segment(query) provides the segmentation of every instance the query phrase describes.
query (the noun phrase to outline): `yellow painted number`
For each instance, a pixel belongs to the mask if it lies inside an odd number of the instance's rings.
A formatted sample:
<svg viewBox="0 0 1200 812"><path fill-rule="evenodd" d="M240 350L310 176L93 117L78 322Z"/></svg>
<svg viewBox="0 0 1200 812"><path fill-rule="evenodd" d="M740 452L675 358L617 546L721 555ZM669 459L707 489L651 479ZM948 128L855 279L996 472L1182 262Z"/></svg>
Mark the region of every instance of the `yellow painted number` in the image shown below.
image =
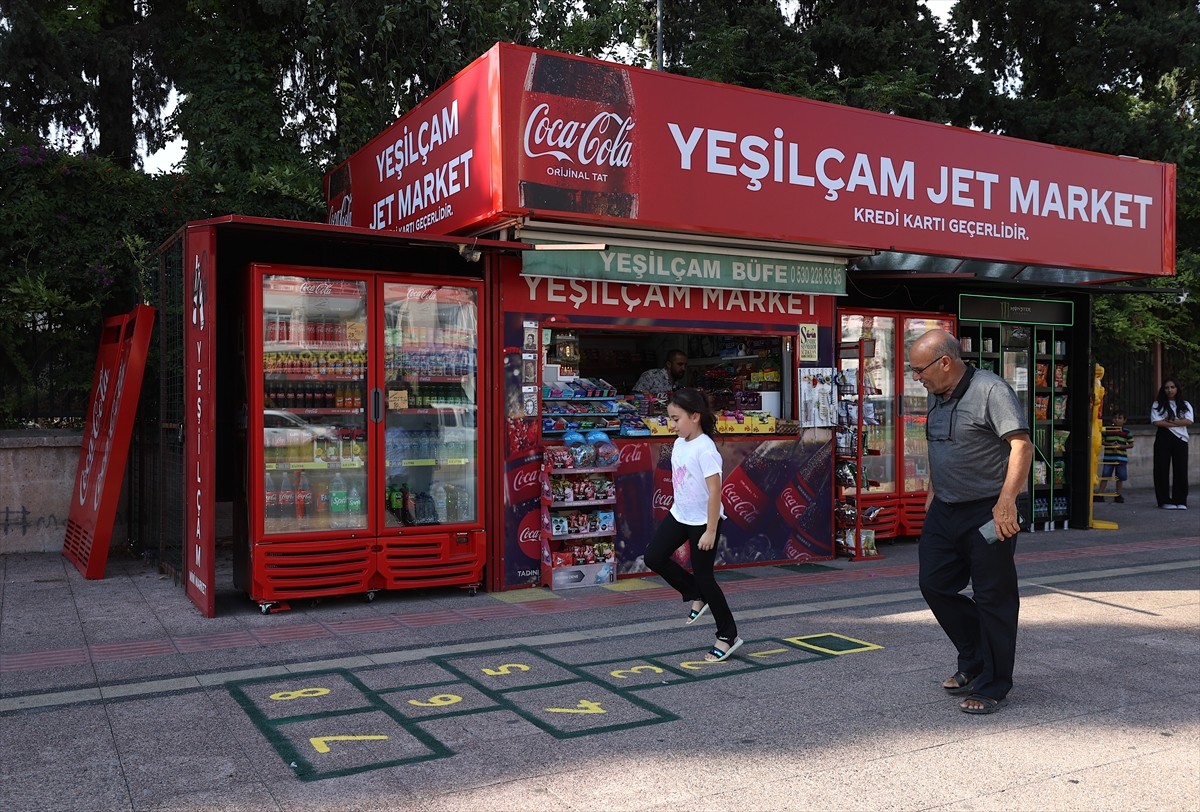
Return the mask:
<svg viewBox="0 0 1200 812"><path fill-rule="evenodd" d="M307 688L291 691L282 691L270 695L270 699L280 701L285 701L303 698L310 698L323 696L330 693L330 689L326 688L317 688Z"/></svg>
<svg viewBox="0 0 1200 812"><path fill-rule="evenodd" d="M418 700L414 699L408 700L408 704L421 707L437 707L455 704L462 701L462 697L457 695L449 694L433 695L426 701Z"/></svg>
<svg viewBox="0 0 1200 812"><path fill-rule="evenodd" d="M752 657L765 657L774 655L787 653L790 649L781 648L776 649L766 650L749 654Z"/></svg>
<svg viewBox="0 0 1200 812"><path fill-rule="evenodd" d="M545 708L547 712L563 713L603 714L607 712L601 706L599 702L584 699L579 701L578 705L574 708Z"/></svg>
<svg viewBox="0 0 1200 812"><path fill-rule="evenodd" d="M316 751L320 753L326 753L331 752L327 742L350 741L385 740L389 737L385 735L359 735L357 736L338 736L316 737L310 738L310 742Z"/></svg>
<svg viewBox="0 0 1200 812"><path fill-rule="evenodd" d="M504 664L495 669L485 668L481 669L484 674L490 676L502 676L511 674L515 671L526 672L531 670L530 666L522 664Z"/></svg>
<svg viewBox="0 0 1200 812"><path fill-rule="evenodd" d="M664 669L651 665L642 665L627 669L610 671L610 675L615 678L622 679L627 678L627 674L633 674L645 672L660 674L664 672Z"/></svg>

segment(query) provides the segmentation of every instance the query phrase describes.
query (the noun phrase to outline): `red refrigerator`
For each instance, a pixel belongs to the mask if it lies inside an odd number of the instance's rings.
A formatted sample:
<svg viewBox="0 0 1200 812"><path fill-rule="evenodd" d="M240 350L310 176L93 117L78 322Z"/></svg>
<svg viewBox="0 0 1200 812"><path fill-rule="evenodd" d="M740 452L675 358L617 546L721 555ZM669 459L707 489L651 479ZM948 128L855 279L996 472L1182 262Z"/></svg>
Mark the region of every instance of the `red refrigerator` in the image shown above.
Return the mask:
<svg viewBox="0 0 1200 812"><path fill-rule="evenodd" d="M943 329L955 335L956 321L954 315L896 311L843 311L839 314L842 343L852 344L862 340L870 343L872 351L866 358L866 386L863 407L863 441L872 454L864 457L862 477L871 482L859 495L859 509L877 504L882 510L872 524L878 538L918 536L923 525L929 473L925 429L928 395L924 387L907 373L907 349L919 336L932 329ZM856 369L858 362L857 355L840 359L842 369Z"/></svg>
<svg viewBox="0 0 1200 812"><path fill-rule="evenodd" d="M286 607L287 601L359 593L372 600L378 590L433 586L479 587L485 558L485 537L479 499L483 474L478 414L480 282L408 275L332 271L258 264L249 273L247 341L249 550L234 579L265 612Z"/></svg>

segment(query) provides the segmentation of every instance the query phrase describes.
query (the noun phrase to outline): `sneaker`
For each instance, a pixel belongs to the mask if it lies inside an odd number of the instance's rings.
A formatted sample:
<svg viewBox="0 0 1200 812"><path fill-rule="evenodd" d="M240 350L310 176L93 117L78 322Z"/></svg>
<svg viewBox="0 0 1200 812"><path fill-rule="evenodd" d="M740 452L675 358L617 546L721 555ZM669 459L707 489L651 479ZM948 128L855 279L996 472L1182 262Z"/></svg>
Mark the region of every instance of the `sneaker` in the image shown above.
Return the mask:
<svg viewBox="0 0 1200 812"><path fill-rule="evenodd" d="M1178 510L1188 510L1187 505L1183 504L1177 504L1173 507Z"/></svg>
<svg viewBox="0 0 1200 812"><path fill-rule="evenodd" d="M1114 502L1119 503L1124 503L1124 499L1122 495L1116 495L1114 499Z"/></svg>
<svg viewBox="0 0 1200 812"><path fill-rule="evenodd" d="M1163 504L1159 505L1159 509L1174 510L1179 506L1173 504Z"/></svg>

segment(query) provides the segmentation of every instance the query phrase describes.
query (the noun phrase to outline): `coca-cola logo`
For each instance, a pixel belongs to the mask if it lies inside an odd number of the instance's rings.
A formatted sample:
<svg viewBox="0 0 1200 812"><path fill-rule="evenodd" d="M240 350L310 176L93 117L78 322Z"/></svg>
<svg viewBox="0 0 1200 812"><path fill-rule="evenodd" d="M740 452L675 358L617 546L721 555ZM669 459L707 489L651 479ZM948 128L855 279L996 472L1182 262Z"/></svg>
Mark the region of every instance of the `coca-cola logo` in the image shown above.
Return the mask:
<svg viewBox="0 0 1200 812"><path fill-rule="evenodd" d="M536 561L541 558L542 546L541 517L542 512L538 507L528 511L519 524L516 535L517 543L520 550L527 558Z"/></svg>
<svg viewBox="0 0 1200 812"><path fill-rule="evenodd" d="M335 210L331 209L328 216L328 223L333 225L352 226L352 196L348 194L344 196L339 209Z"/></svg>
<svg viewBox="0 0 1200 812"><path fill-rule="evenodd" d="M574 120L552 116L549 103L542 102L532 110L524 126L523 146L525 155L531 158L552 157L561 162L576 163L582 166L604 166L626 168L631 164L633 141L628 137L635 124L633 117L624 117L611 111L599 111L590 121Z"/></svg>
<svg viewBox="0 0 1200 812"><path fill-rule="evenodd" d="M519 491L524 488L537 487L539 478L536 470L529 471L518 471L513 480L513 484L514 490Z"/></svg>
<svg viewBox="0 0 1200 812"><path fill-rule="evenodd" d="M509 504L515 504L539 497L540 493L540 470L537 457L527 457L519 464L508 469L506 481Z"/></svg>
<svg viewBox="0 0 1200 812"><path fill-rule="evenodd" d="M780 495L777 505L785 516L798 521L805 511L808 506L808 500L803 497L798 491L792 488L786 488Z"/></svg>
<svg viewBox="0 0 1200 812"><path fill-rule="evenodd" d="M758 508L753 502L742 495L734 482L730 482L722 490L723 499L728 515L732 516L742 527L747 528L754 526L758 519Z"/></svg>
<svg viewBox="0 0 1200 812"><path fill-rule="evenodd" d="M653 495L652 504L656 511L660 510L668 513L674 502L673 493L668 493L659 488L655 488Z"/></svg>
<svg viewBox="0 0 1200 812"><path fill-rule="evenodd" d="M407 301L417 301L421 302L428 301L436 297L436 288L409 288L406 294Z"/></svg>
<svg viewBox="0 0 1200 812"><path fill-rule="evenodd" d="M619 450L619 464L622 468L627 467L644 470L650 468L650 453L648 444L635 442L622 445Z"/></svg>
<svg viewBox="0 0 1200 812"><path fill-rule="evenodd" d="M300 292L306 295L323 296L329 296L333 294L333 288L331 283L327 282L312 282L306 281L301 283L300 288Z"/></svg>

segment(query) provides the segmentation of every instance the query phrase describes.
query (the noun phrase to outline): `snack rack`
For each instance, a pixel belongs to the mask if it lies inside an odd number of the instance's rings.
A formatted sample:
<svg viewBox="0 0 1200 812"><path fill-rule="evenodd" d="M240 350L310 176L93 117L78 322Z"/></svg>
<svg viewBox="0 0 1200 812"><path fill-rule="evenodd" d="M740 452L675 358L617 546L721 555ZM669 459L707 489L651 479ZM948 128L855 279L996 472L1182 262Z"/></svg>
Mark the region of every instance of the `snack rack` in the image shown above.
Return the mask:
<svg viewBox="0 0 1200 812"><path fill-rule="evenodd" d="M839 344L840 359L858 359L855 368L842 370L836 375L838 420L835 436L835 462L834 471L837 494L834 513L838 551L852 560L883 557L877 549L874 529L864 527L884 509L878 506L868 507L860 503L859 496L862 490L880 484L864 478L863 460L865 456L878 455L880 451L867 448L864 435L864 405L866 396L879 393L870 383L865 361L874 355L874 340L861 340Z"/></svg>

